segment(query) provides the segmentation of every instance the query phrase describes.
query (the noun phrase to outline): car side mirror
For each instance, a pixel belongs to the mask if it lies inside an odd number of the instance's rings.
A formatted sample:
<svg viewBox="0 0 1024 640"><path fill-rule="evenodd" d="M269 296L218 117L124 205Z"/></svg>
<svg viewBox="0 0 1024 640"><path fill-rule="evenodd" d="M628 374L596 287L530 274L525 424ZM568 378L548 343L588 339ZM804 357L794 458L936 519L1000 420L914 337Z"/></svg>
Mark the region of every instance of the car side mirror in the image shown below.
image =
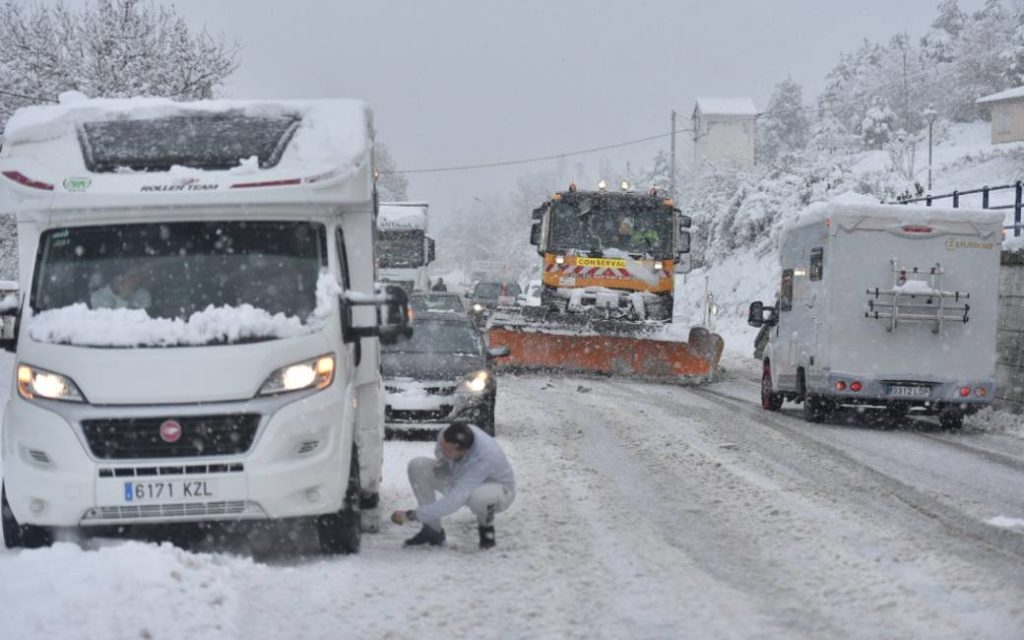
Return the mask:
<svg viewBox="0 0 1024 640"><path fill-rule="evenodd" d="M751 303L748 312L748 325L759 328L765 325L774 327L777 323L776 311L774 307L765 308L761 301L756 301Z"/></svg>
<svg viewBox="0 0 1024 640"><path fill-rule="evenodd" d="M385 285L383 291L370 295L349 291L342 296L343 318L343 338L346 343L354 342L362 337L379 337L381 344L394 344L401 339L411 337L413 330L410 324L410 313L407 293L402 287L395 285ZM376 311L376 322L372 325L356 325L352 317L352 308L360 306L373 306Z"/></svg>
<svg viewBox="0 0 1024 640"><path fill-rule="evenodd" d="M509 346L500 346L487 349L486 356L488 360L503 357L510 355L510 351Z"/></svg>

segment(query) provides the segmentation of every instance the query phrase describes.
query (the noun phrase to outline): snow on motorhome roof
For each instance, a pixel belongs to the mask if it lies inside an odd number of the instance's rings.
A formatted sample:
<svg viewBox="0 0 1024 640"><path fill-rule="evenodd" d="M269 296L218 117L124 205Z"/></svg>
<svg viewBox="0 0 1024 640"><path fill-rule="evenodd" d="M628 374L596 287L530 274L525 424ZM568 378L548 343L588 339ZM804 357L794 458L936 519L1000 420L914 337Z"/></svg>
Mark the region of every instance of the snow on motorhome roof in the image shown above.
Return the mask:
<svg viewBox="0 0 1024 640"><path fill-rule="evenodd" d="M890 218L908 223L943 222L962 222L966 220L981 224L1002 224L1005 213L1001 211L937 207L928 207L918 203L905 205L899 204L880 204L876 198L851 192L847 192L827 202L812 203L785 224L783 228L784 233L790 230L839 218L846 219L867 217Z"/></svg>
<svg viewBox="0 0 1024 640"><path fill-rule="evenodd" d="M302 122L286 153L290 163L344 165L358 164L369 151L372 138L372 114L364 102L356 100L264 100L258 101L214 100L190 102L178 102L165 98L90 99L73 94L63 94L61 104L24 107L16 111L6 125L4 155L10 155L17 146L77 135L77 127L82 123L126 119L137 120L187 116L218 115L234 112L253 117L286 116L302 118Z"/></svg>
<svg viewBox="0 0 1024 640"><path fill-rule="evenodd" d="M994 94L977 99L975 104L984 104L1020 98L1024 98L1024 86L1010 89Z"/></svg>
<svg viewBox="0 0 1024 640"><path fill-rule="evenodd" d="M708 97L697 97L695 110L699 110L703 115L748 115L752 116L758 113L757 109L753 102L750 98L730 98Z"/></svg>

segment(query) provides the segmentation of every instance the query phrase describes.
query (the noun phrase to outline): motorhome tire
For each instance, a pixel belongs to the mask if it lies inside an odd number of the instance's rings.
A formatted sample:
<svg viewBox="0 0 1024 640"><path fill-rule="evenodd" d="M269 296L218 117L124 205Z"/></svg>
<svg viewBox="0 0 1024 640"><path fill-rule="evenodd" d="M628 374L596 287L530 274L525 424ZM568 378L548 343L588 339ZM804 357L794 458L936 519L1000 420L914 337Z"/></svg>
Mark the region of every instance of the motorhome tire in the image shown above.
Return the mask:
<svg viewBox="0 0 1024 640"><path fill-rule="evenodd" d="M2 527L5 546L9 548L37 548L50 546L52 542L52 535L48 528L31 525L20 524L15 517L6 497L6 490L4 486L0 490L0 510L2 510Z"/></svg>
<svg viewBox="0 0 1024 640"><path fill-rule="evenodd" d="M957 430L961 429L963 425L964 413L960 409L953 407L946 407L939 411L939 420L940 424L944 429L953 430Z"/></svg>
<svg viewBox="0 0 1024 640"><path fill-rule="evenodd" d="M358 450L353 446L348 486L342 507L338 512L317 517L316 521L321 551L326 554L354 554L359 552L361 539L360 490Z"/></svg>
<svg viewBox="0 0 1024 640"><path fill-rule="evenodd" d="M782 394L773 391L773 386L770 368L766 362L763 371L761 389L761 393L762 409L770 411L778 411L782 406L784 399Z"/></svg>
<svg viewBox="0 0 1024 640"><path fill-rule="evenodd" d="M810 395L806 395L803 402L803 412L804 418L807 422L816 423L820 423L824 422L830 407L830 403L825 399L818 396Z"/></svg>

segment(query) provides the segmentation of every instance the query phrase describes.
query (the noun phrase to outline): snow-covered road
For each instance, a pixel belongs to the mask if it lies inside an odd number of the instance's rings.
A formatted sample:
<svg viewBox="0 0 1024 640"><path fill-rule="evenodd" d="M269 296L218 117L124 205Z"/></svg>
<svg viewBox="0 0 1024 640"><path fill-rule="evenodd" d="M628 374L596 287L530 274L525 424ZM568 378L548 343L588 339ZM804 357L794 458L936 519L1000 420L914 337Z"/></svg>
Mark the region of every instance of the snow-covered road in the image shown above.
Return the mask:
<svg viewBox="0 0 1024 640"><path fill-rule="evenodd" d="M440 638L463 637L504 638L822 638L1019 638L1024 625L1024 439L970 430L954 436L915 422L893 430L842 421L809 426L789 404L781 414L766 414L757 406L757 382L742 374L714 384L693 388L565 377L506 377L500 382L498 432L518 475L517 503L498 522L498 550L479 552L472 515L462 511L448 523L449 547L441 550L403 550L400 542L415 529L386 524L380 534L364 536L364 552L352 558L282 557L263 563L230 552L192 553L141 542L91 541L85 551L69 543L37 551L0 552L0 638ZM413 506L404 471L409 458L430 453L430 442L388 442L385 461L384 511Z"/></svg>

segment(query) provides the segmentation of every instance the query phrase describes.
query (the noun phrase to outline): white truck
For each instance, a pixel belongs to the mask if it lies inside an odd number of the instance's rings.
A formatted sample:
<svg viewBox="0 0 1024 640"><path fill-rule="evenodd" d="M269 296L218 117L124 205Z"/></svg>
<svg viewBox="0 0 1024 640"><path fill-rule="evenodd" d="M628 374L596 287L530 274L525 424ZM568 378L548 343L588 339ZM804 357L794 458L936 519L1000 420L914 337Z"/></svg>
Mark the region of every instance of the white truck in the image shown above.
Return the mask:
<svg viewBox="0 0 1024 640"><path fill-rule="evenodd" d="M427 267L435 258L435 240L426 235L428 202L391 202L381 203L377 221L377 241L379 268L378 280L402 286L407 292L429 290L430 285Z"/></svg>
<svg viewBox="0 0 1024 640"><path fill-rule="evenodd" d="M17 319L17 333L0 345L16 353L16 372L3 420L3 535L8 548L48 545L55 529L221 521L267 523L300 518L315 522L323 552L353 553L359 549L361 522L379 499L385 416L378 344L408 332L405 293L392 287L382 294L374 283L374 206L372 114L362 101L180 102L162 99L76 100L53 106L24 108L10 119L0 157L0 210L18 215L21 299L2 312Z"/></svg>
<svg viewBox="0 0 1024 640"><path fill-rule="evenodd" d="M749 309L749 325L762 328L762 407L777 411L785 399L802 403L806 420L820 423L835 407L860 405L884 407L898 418L913 409L937 414L944 428L961 427L964 415L992 402L995 389L996 335L1002 212L876 204L875 200L846 196L832 202L812 205L783 231L780 242L781 284L775 306L754 302Z"/></svg>

